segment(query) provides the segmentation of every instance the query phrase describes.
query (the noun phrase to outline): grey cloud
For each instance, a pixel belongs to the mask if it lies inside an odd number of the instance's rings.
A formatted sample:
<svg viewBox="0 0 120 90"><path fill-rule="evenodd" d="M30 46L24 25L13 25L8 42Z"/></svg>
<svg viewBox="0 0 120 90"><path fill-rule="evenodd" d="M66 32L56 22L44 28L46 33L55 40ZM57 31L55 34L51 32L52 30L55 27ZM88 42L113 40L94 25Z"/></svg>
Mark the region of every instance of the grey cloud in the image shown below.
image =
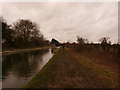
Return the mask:
<svg viewBox="0 0 120 90"><path fill-rule="evenodd" d="M117 2L108 2L104 3L92 2L71 3L53 2L45 2L47 3L41 2L37 3L33 2L32 3L28 2L24 3L3 3L3 17L11 24L17 20L22 18L23 19L30 19L35 22L37 22L40 26L41 27L40 30L44 35L47 39L55 38L61 41L62 42L71 41L76 41L76 36L81 36L85 38L87 38L91 41L96 42L98 42L99 38L103 37L104 36L109 36L113 42L117 42L118 34L118 6Z"/></svg>

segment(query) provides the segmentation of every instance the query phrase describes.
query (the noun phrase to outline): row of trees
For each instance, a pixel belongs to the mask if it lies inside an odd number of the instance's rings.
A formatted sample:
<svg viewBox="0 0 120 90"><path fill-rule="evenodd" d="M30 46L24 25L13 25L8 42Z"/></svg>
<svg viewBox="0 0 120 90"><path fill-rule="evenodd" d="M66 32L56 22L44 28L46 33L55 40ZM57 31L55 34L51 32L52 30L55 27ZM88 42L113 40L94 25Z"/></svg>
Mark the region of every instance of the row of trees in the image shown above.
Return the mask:
<svg viewBox="0 0 120 90"><path fill-rule="evenodd" d="M13 23L13 25L8 25L6 21L2 18L0 21L2 25L2 43L3 49L6 48L20 48L35 47L44 46L49 44L49 41L44 38L44 37L39 30L40 29L38 25L34 22L31 22L33 21L27 19L27 20L22 19L17 21L18 22Z"/></svg>
<svg viewBox="0 0 120 90"><path fill-rule="evenodd" d="M85 39L81 37L77 36L77 41L78 45L77 48L79 51L89 50L94 49L98 50L96 51L100 50L101 47L102 51L110 51L111 48L113 50L111 51L118 52L119 46L119 44L114 44L112 45L110 40L109 39L111 38L107 37L103 37L99 39L100 43L94 44L96 43L89 43L88 39Z"/></svg>

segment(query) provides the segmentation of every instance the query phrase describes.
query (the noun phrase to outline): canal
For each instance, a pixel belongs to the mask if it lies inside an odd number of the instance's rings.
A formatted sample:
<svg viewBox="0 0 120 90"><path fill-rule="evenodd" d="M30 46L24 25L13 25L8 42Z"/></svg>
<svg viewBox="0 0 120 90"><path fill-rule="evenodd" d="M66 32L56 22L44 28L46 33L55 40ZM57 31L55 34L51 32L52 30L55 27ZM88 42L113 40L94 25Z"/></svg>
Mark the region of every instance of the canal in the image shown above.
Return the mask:
<svg viewBox="0 0 120 90"><path fill-rule="evenodd" d="M53 55L50 48L48 49L44 49L35 51L20 53L7 55L3 55L2 58L2 88L18 88L22 87L28 83L32 78L33 76L34 78L34 75L38 73L49 60Z"/></svg>

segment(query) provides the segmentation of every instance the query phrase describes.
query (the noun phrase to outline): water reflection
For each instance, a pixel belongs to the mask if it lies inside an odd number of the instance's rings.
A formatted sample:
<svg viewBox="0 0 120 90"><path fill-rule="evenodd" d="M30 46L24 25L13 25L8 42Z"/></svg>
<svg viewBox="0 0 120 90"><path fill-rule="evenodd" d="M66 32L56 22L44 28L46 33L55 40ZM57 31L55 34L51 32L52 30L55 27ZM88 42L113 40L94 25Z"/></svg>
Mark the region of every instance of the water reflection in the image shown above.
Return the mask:
<svg viewBox="0 0 120 90"><path fill-rule="evenodd" d="M2 70L3 68L2 72L3 78L2 76L3 80L3 88L18 88L26 84L39 70L40 72L40 70L52 56L52 54L50 50L38 50L40 51L35 51L24 53L15 54L9 55L5 55L3 56L2 65Z"/></svg>

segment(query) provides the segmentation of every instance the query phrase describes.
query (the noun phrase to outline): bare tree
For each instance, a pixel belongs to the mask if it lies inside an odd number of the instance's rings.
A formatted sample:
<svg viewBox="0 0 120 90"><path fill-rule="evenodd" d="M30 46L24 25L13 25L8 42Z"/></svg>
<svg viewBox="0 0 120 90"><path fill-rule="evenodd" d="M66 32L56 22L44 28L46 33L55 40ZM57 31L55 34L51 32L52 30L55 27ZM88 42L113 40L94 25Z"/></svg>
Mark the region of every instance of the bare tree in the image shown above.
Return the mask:
<svg viewBox="0 0 120 90"><path fill-rule="evenodd" d="M84 39L81 37L77 36L77 40L78 44L82 45L85 44L85 39Z"/></svg>
<svg viewBox="0 0 120 90"><path fill-rule="evenodd" d="M77 36L78 47L78 51L80 51L80 52L84 50L84 44L85 44L87 39L85 39L81 37Z"/></svg>
<svg viewBox="0 0 120 90"><path fill-rule="evenodd" d="M102 37L102 39L101 37L99 41L101 42L101 45L104 51L106 51L108 48L108 44L111 42L107 40L111 39L108 37Z"/></svg>
<svg viewBox="0 0 120 90"><path fill-rule="evenodd" d="M30 41L31 43L33 40L37 40L39 38L43 38L43 35L40 33L38 25L36 23L29 20L25 20L21 19L23 20L19 20L15 23L14 24L13 29L15 30L16 34L15 33L15 38L18 44L19 42L21 45L22 46L28 46Z"/></svg>

